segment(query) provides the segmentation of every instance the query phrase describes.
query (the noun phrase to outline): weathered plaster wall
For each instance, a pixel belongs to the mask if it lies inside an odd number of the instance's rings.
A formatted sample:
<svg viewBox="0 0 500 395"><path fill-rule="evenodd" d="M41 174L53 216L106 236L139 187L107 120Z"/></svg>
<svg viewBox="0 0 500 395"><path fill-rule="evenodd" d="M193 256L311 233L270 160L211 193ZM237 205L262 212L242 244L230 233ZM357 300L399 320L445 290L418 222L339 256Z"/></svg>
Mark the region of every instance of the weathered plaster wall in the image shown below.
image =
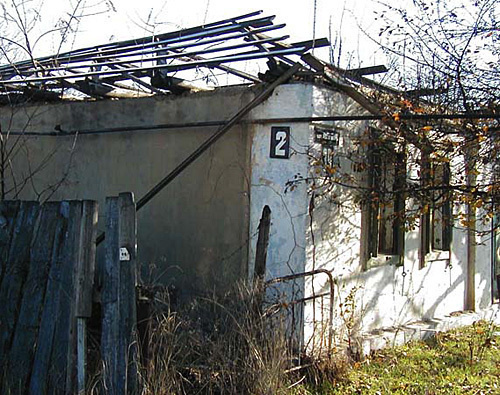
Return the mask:
<svg viewBox="0 0 500 395"><path fill-rule="evenodd" d="M233 129L138 213L138 252L144 276L151 270L148 282L174 283L183 294L229 285L246 274L248 225L248 204L250 184L249 161L249 138L251 127L238 126ZM17 146L19 150L12 165L17 184L18 197L24 199L98 199L100 206L100 227L103 228L104 198L125 191L133 191L137 200L185 158L217 129L210 127L126 132L107 134L52 137L22 137ZM2 131L52 132L57 124L63 130L78 130L229 119L234 114L254 96L247 88L229 88L215 92L140 99L71 103L0 109ZM9 142L14 143L17 137L11 136ZM8 187L14 187L11 177ZM32 179L27 176L35 171ZM14 197L14 189L8 196Z"/></svg>
<svg viewBox="0 0 500 395"><path fill-rule="evenodd" d="M294 188L286 190L286 183L297 175L307 176L309 165L308 157L305 153L309 144L309 123L294 123L290 124L256 124L252 136L251 163L250 211L249 276L253 276L254 263L259 221L265 204L271 208L271 224L267 260L266 280L295 273L302 273L305 269L306 226L308 206L307 186L303 183ZM298 83L279 86L268 100L252 112L253 119L284 117L307 117L312 115L312 85ZM271 128L274 126L290 126L290 159L270 158ZM268 295L273 302L279 300L288 301L302 298L304 291L304 279L298 279L278 284L268 289ZM294 338L300 342L302 338L303 327L301 306L290 306L289 310L284 308L284 312L289 314L289 329Z"/></svg>
<svg viewBox="0 0 500 395"><path fill-rule="evenodd" d="M493 235L491 231L492 229L492 222L482 223L478 222L478 231L482 232L475 236L477 245L476 250L476 270L475 283L476 293L475 297L476 301L476 309L484 309L491 306L493 291L492 285L493 267L493 253L492 249L493 245L492 241ZM485 213L480 208L478 211L478 217L483 217Z"/></svg>
<svg viewBox="0 0 500 395"><path fill-rule="evenodd" d="M334 188L333 194L316 200L311 223L309 186L304 181L286 192L286 183L295 177L312 175L309 154L314 154L314 125L307 123L287 124L258 124L236 127L231 131L138 214L139 259L143 266L143 277L151 266L151 276L146 280L175 284L183 294L228 286L239 278L252 277L259 220L264 206L268 204L273 212L266 279L323 268L330 270L338 281L335 287L335 326L339 337L345 336L340 330L351 315L342 313L351 290L355 301L353 324L364 331L430 317L441 316L464 308L466 237L464 230L455 229L450 258L431 261L423 268L419 267L419 231L415 230L405 235L405 266L383 265L362 271L360 253L364 235L361 228L362 216L358 205L353 202L352 189ZM101 225L105 197L132 190L138 199L214 132L214 128L185 128L142 132L136 131L108 134L52 137L23 137L16 145L18 150L12 166L19 198L98 199L101 207ZM63 130L82 130L126 126L228 119L254 96L248 88L230 88L211 93L141 99L63 104L0 109L2 131L53 131L57 124ZM250 113L251 119L361 114L365 111L343 94L308 84L296 83L278 87L270 98ZM476 250L476 308L488 307L491 299L491 253L488 239L477 237L480 244ZM352 173L350 158L354 138L366 128L366 122L343 122L330 125L339 131L338 159L343 172ZM278 289L288 299L328 292L326 275L317 275L288 283ZM304 311L304 332L306 341L311 338L315 324L320 332L328 318L329 297L325 297L314 302L308 302ZM289 159L270 159L270 135L272 126L291 126L291 155ZM16 136L10 136L10 143L16 142ZM6 188L13 188L12 179Z"/></svg>
<svg viewBox="0 0 500 395"><path fill-rule="evenodd" d="M308 220L307 235L307 252L306 271L321 269L330 270L338 282L335 286L334 313L334 328L344 328L339 307L344 302L352 287L350 283L360 274L360 265L361 213L358 206L353 203L353 189L335 188L322 197L318 197L323 191L319 182L314 193L316 197L314 210ZM328 331L330 298L328 296L312 300L306 304L304 317L305 323L305 340L309 345L311 350L317 350L322 348L325 335ZM366 122L340 122L330 123L326 122L321 126L328 127L339 134L338 145L335 149L335 156L339 170L333 177L341 177L345 174L352 174L352 155L353 139L363 132L366 126ZM337 92L317 87L314 90L314 115L321 116L346 115L361 115L367 113L350 98ZM327 275L319 274L306 279L305 297L330 293L330 288ZM314 141L314 132L311 124L310 144L312 148L311 152L314 158L321 157L320 148ZM313 165L309 173L314 177L318 172ZM365 281L359 278L358 283Z"/></svg>
<svg viewBox="0 0 500 395"><path fill-rule="evenodd" d="M309 123L294 123L292 124L271 124L255 125L252 136L250 206L250 238L249 250L250 262L254 262L259 220L265 205L270 206L272 221L267 259L267 279L302 272L305 267L305 231L308 206L307 187L303 182L291 190L286 191L286 183L297 175L307 175L309 166L308 158L305 154L309 146ZM312 115L312 85L304 84L289 84L278 87L267 101L252 112L252 118L308 117ZM279 159L270 157L271 126L290 126L290 159ZM249 268L249 275L253 276L253 264Z"/></svg>
<svg viewBox="0 0 500 395"><path fill-rule="evenodd" d="M484 309L492 304L493 298L493 267L494 263L493 246L494 233L492 231L493 221L483 221L484 218L489 218L483 208L478 208L476 214L479 219L477 222L477 229L479 233L476 236L475 240L477 244L475 258L476 269L475 284L476 291L475 298L475 305L476 309ZM476 164L479 174L477 177L478 184L487 184L491 182L491 177L495 172L491 164L483 164L478 161Z"/></svg>

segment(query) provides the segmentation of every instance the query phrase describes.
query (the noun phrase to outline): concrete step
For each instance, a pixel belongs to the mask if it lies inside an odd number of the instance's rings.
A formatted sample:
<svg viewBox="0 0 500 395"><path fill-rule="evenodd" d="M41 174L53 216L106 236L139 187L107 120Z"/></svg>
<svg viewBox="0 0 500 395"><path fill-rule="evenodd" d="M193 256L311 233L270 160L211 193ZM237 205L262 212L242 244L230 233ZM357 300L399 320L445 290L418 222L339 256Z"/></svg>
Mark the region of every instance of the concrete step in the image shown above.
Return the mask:
<svg viewBox="0 0 500 395"><path fill-rule="evenodd" d="M475 322L481 320L492 321L500 326L500 307L497 303L488 309L477 312L466 311L454 312L447 316L412 322L396 327L381 328L362 334L358 341L359 349L359 353L366 356L372 351L378 350L387 347L392 347L406 343L415 340L423 340L435 335L438 332L442 332L464 326L471 325Z"/></svg>

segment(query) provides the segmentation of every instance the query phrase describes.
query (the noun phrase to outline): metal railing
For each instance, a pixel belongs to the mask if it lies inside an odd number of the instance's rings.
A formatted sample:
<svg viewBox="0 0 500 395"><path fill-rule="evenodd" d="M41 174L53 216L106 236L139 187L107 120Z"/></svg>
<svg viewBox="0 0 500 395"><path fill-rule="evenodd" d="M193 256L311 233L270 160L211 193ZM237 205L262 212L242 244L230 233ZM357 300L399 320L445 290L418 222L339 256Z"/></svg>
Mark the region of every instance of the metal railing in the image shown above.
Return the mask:
<svg viewBox="0 0 500 395"><path fill-rule="evenodd" d="M292 318L292 328L295 328L295 306L300 305L304 306L306 302L315 300L329 296L330 301L328 311L329 311L328 318L328 348L331 349L333 344L333 326L334 304L334 279L332 273L325 269L317 269L315 270L283 276L266 281L265 286L268 287L277 284L321 274L326 274L329 288L329 291L318 294L314 294L306 297L293 300L281 305L282 307L291 308ZM315 322L313 322L313 336L314 338ZM323 322L323 317L321 317L321 321Z"/></svg>

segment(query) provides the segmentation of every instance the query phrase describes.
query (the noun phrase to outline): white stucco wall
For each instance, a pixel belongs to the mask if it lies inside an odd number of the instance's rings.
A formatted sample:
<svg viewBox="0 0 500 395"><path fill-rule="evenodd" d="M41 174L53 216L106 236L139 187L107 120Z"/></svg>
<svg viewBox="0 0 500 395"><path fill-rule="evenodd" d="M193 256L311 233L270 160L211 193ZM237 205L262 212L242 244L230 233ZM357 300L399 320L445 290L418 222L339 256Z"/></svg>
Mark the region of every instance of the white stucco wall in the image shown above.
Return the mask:
<svg viewBox="0 0 500 395"><path fill-rule="evenodd" d="M309 167L308 158L303 154L309 145L309 123L295 123L291 124L258 124L254 126L252 138L251 164L250 211L249 275L253 276L253 266L259 222L264 206L268 205L271 210L271 228L267 259L266 280L290 274L303 272L305 268L306 225L308 205L307 186L303 183L292 190L285 191L287 181L292 180L296 174L307 175ZM299 83L279 86L268 100L251 113L251 118L309 117L312 113L312 85ZM290 159L270 158L270 146L271 130L272 126L290 126ZM301 282L297 281L290 284L297 297L303 293Z"/></svg>
<svg viewBox="0 0 500 395"><path fill-rule="evenodd" d="M337 187L333 192L336 196L333 200L326 197L317 199L311 227L307 226L306 271L322 268L331 270L336 279L334 329L337 341L347 339L346 323L353 326L353 332L366 332L378 328L395 326L414 321L446 315L464 309L467 256L466 232L458 226L453 231L451 251L449 255L441 254L432 259L429 255L425 267L421 268L419 259L420 233L419 228L405 233L404 266L398 266L387 264L363 270L361 263L361 252L363 240L363 231L361 227L361 211L358 204L353 203L350 189ZM483 309L491 305L491 243L487 241L490 235L477 235L475 288L476 308ZM314 114L319 116L352 114L357 115L364 113L363 109L344 96L315 86L313 94ZM307 303L305 310L305 340L314 346L313 334L318 335L325 326L325 321L318 322L327 317L329 298L324 297ZM352 139L362 132L367 124L360 122L354 123L338 122L334 125L340 133L340 143L338 149L340 165L343 172L349 172L349 161L342 159L351 155ZM326 292L328 288L327 276L318 275L305 281L305 297ZM349 304L349 294L354 295L354 306ZM485 224L482 230L487 230L490 224ZM454 210L463 210L461 206Z"/></svg>
<svg viewBox="0 0 500 395"><path fill-rule="evenodd" d="M478 231L480 232L476 237L476 243L477 243L475 260L476 264L476 270L475 281L476 293L475 297L476 301L475 305L476 309L484 309L491 305L493 298L492 299L493 290L492 285L493 277L493 260L494 258L492 249L493 245L492 240L493 235L491 231L492 229L492 223L490 222L482 223L478 220ZM478 213L478 217L484 217L484 212L480 209Z"/></svg>
<svg viewBox="0 0 500 395"><path fill-rule="evenodd" d="M363 271L360 258L363 240L362 217L359 205L354 203L352 190L338 187L324 197L316 198L311 222L309 211L311 184L299 183L293 191L285 192L286 183L298 175L314 175L309 154L315 154L314 123L295 123L287 125L261 124L253 127L251 157L249 277L253 276L253 267L259 220L264 206L270 205L272 221L267 261L266 279L320 269L330 270L336 279L334 306L334 333L337 341L347 338L346 323L353 326L353 332L366 332L376 328L388 327L433 317L439 317L464 308L467 246L465 231L457 227L453 233L451 253L428 258L425 267L421 268L419 259L420 235L418 227L405 235L404 266L383 265ZM359 115L367 112L345 95L321 87L304 84L281 85L268 100L251 114L253 118L325 116L338 115ZM303 311L297 310L294 315L303 313L302 328L305 342L311 350L323 346L329 320L329 296L324 296L306 303ZM476 308L484 308L491 304L491 252L485 236L478 236L476 252ZM367 122L353 122L322 123L339 132L338 162L343 173L352 173L353 139L366 130ZM287 300L329 293L328 277L323 273L287 283L279 288L282 297ZM291 157L287 159L270 159L270 135L272 126L291 126ZM349 295L354 296L354 310L349 303Z"/></svg>

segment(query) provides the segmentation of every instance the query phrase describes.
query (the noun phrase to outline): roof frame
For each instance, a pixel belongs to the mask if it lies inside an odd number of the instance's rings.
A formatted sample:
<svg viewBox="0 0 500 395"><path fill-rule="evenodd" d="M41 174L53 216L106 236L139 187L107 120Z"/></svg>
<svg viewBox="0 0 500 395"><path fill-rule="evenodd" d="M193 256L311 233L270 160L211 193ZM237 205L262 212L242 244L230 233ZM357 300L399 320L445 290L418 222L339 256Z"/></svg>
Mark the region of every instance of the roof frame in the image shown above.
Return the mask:
<svg viewBox="0 0 500 395"><path fill-rule="evenodd" d="M325 39L283 45L282 41L288 39L287 35L279 34L273 37L263 34L282 29L286 25L273 23L275 16L262 16L262 10L250 13L187 29L130 40L87 47L62 53L0 66L0 90L5 91L4 95L10 94L3 88L8 86L19 94L25 87L54 93L66 91L71 88L94 98L113 96L113 89L121 89L125 86L116 82L129 83L131 87L139 85L151 93L161 94L166 92L162 85L159 90L152 79L157 75L173 77L176 73L204 69L217 69L253 83L262 82L260 77L238 69L233 65L245 61L267 58L275 64L275 59L283 60L290 65L296 63L289 56L301 56L318 43L322 46L330 45Z"/></svg>

